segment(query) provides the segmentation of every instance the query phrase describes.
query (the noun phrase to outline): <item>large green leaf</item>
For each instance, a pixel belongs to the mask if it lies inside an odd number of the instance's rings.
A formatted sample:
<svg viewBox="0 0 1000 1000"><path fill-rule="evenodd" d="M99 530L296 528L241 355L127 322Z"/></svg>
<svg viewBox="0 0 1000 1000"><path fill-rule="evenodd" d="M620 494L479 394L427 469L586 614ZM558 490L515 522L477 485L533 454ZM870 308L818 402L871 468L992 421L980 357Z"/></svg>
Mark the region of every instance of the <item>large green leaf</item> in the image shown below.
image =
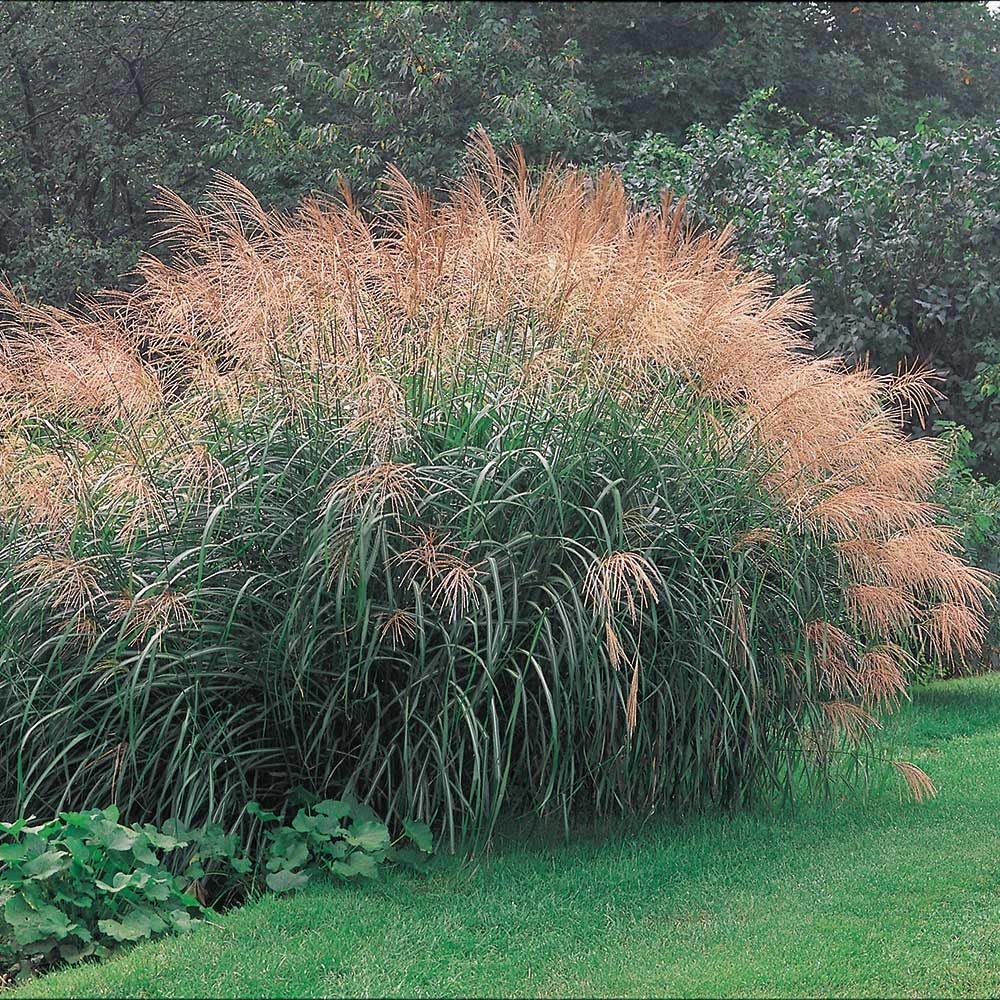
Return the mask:
<svg viewBox="0 0 1000 1000"><path fill-rule="evenodd" d="M102 933L119 942L132 942L148 938L165 930L167 925L159 916L152 912L139 910L133 910L123 920L103 919L98 921L98 927Z"/></svg>
<svg viewBox="0 0 1000 1000"><path fill-rule="evenodd" d="M309 882L309 876L305 872L282 869L267 876L265 881L268 887L273 891L281 893L302 888Z"/></svg>
<svg viewBox="0 0 1000 1000"><path fill-rule="evenodd" d="M68 866L66 859L70 857L68 852L58 849L51 849L22 864L22 872L32 879L45 880Z"/></svg>
<svg viewBox="0 0 1000 1000"><path fill-rule="evenodd" d="M29 849L27 843L15 841L10 843L4 843L0 844L0 862L4 862L8 863L21 861L27 856Z"/></svg>
<svg viewBox="0 0 1000 1000"><path fill-rule="evenodd" d="M345 861L332 861L329 866L330 871L347 879L352 879L360 877L367 878L375 878L378 874L378 862L371 855L359 850L352 853Z"/></svg>
<svg viewBox="0 0 1000 1000"><path fill-rule="evenodd" d="M389 846L390 838L387 826L383 823L372 820L354 821L343 837L349 844L367 852L372 852L384 850Z"/></svg>
<svg viewBox="0 0 1000 1000"><path fill-rule="evenodd" d="M142 888L149 882L152 876L148 871L139 870L128 873L120 871L115 873L110 884L97 880L95 884L105 892L116 893L129 888Z"/></svg>
<svg viewBox="0 0 1000 1000"><path fill-rule="evenodd" d="M4 917L11 930L18 945L25 947L49 937L62 941L76 926L62 911L50 904L31 905L22 894L17 894L8 900L4 906Z"/></svg>
<svg viewBox="0 0 1000 1000"><path fill-rule="evenodd" d="M106 819L95 822L92 828L92 835L101 845L110 850L119 851L130 851L141 835L136 831L120 825L115 822Z"/></svg>
<svg viewBox="0 0 1000 1000"><path fill-rule="evenodd" d="M433 850L433 836L429 827L426 823L419 821L408 819L403 822L404 832L422 853L430 854Z"/></svg>

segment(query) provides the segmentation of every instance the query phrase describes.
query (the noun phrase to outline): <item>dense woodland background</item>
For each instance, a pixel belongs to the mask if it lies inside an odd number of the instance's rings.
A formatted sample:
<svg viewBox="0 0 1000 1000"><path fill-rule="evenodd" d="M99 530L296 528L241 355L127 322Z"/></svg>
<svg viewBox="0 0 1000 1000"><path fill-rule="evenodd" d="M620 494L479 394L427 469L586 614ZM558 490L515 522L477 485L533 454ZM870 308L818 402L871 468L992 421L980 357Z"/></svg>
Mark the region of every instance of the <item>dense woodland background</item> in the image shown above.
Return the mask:
<svg viewBox="0 0 1000 1000"><path fill-rule="evenodd" d="M197 199L217 168L245 180L265 205L289 208L310 191L333 192L342 176L360 200L378 198L377 181L390 163L421 183L436 185L459 169L469 131L480 123L498 143L520 142L535 163L556 155L595 168L609 163L622 169L637 200L656 201L663 186L688 194L694 215L709 225L735 224L738 249L748 260L775 273L779 288L807 282L815 300L817 348L866 359L886 370L923 360L944 372L948 397L933 426L956 442L956 498L974 512L971 543L985 546L992 528L986 486L973 480L970 469L995 477L1000 466L995 397L1000 348L995 322L1000 294L1000 20L982 3L193 3L7 3L0 8L0 270L23 297L67 305L100 287L123 285L156 226L148 207L157 184Z"/></svg>

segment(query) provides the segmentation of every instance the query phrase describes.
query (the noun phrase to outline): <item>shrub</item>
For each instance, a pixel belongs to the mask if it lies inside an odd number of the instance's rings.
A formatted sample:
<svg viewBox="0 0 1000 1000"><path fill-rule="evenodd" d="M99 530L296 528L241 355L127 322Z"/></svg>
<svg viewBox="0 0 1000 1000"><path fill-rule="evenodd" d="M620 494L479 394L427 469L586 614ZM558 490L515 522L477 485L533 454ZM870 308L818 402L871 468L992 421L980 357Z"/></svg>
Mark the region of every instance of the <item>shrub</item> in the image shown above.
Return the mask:
<svg viewBox="0 0 1000 1000"><path fill-rule="evenodd" d="M796 325L806 317L799 297L771 298L761 276L742 272L717 238L690 234L678 214L630 215L620 182L553 170L533 189L521 159L506 169L484 140L473 151L479 166L437 207L396 174L386 182L393 213L371 221L349 206L305 205L294 218L264 213L242 185L222 179L206 212L166 197L167 237L177 242L174 264L144 263L142 287L78 317L13 301L5 370L11 409L4 454L3 578L0 582L0 746L8 808L56 811L81 801L116 800L127 815L241 825L249 797L273 808L298 784L321 796L346 789L388 817L417 816L456 836L491 827L501 812L675 811L794 791L798 783L865 771L876 712L902 698L915 654L960 657L982 639L987 581L953 554L956 542L928 498L942 467L931 442L905 439L892 409L924 405L933 391L919 372L888 380L809 356Z"/></svg>
<svg viewBox="0 0 1000 1000"><path fill-rule="evenodd" d="M940 420L963 423L972 432L981 469L994 475L1000 467L1000 438L997 434L996 401L981 394L975 376L1000 359L993 321L1000 303L998 260L1000 179L1000 128L993 124L936 129L921 121L913 131L884 136L871 121L846 140L816 129L757 95L728 126L718 129L694 127L682 146L652 133L635 144L624 167L626 183L637 199L655 204L664 186L686 196L699 219L710 226L733 225L744 260L774 275L782 289L807 282L816 313L812 336L819 351L867 361L885 373L920 362L942 371L947 394Z"/></svg>

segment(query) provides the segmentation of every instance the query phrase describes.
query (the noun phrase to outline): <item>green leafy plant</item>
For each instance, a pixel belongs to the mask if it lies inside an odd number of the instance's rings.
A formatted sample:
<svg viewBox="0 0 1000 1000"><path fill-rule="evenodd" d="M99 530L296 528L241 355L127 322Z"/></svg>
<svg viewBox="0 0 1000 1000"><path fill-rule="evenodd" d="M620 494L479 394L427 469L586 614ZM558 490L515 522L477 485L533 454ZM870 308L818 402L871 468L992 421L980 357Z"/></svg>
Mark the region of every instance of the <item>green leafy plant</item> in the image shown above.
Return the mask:
<svg viewBox="0 0 1000 1000"><path fill-rule="evenodd" d="M410 820L404 821L402 836L393 843L386 824L368 807L352 801L326 800L299 809L291 824L268 828L265 835L268 843L265 854L266 886L273 891L282 892L303 887L314 872L323 871L344 879L376 878L382 862L394 860L416 868L424 867L432 852L432 835L426 824ZM248 813L264 823L277 823L282 818L253 802L248 805Z"/></svg>
<svg viewBox="0 0 1000 1000"><path fill-rule="evenodd" d="M994 124L942 128L923 118L907 131L888 136L871 120L845 138L817 128L776 103L771 90L756 93L726 127L693 126L682 143L654 133L635 143L623 168L627 186L638 200L655 204L664 188L688 197L688 206L702 224L717 229L729 224L743 260L774 275L781 289L807 283L815 314L810 334L818 350L869 363L885 374L921 363L942 372L944 396L930 426L961 423L972 431L977 470L995 477L1000 465L1000 438L996 396L980 390L979 375L987 376L1000 357L994 322L1000 303L1000 212L1000 129Z"/></svg>
<svg viewBox="0 0 1000 1000"><path fill-rule="evenodd" d="M63 813L47 823L31 826L23 819L0 825L0 959L23 975L40 965L77 961L91 955L103 957L119 944L152 938L171 931L186 931L205 919L207 910L191 889L192 883L206 875L205 865L231 850L217 831L203 829L183 836L169 834L149 825L127 827L119 823L119 811L112 806L102 810ZM249 870L245 860L230 855L227 860L236 871ZM168 864L168 858L185 858L178 874Z"/></svg>
<svg viewBox="0 0 1000 1000"><path fill-rule="evenodd" d="M31 826L25 819L0 824L0 963L21 979L43 966L77 962L91 955L102 959L118 946L190 929L210 918L215 907L242 899L252 886L281 893L302 887L319 871L347 880L375 878L386 861L423 871L433 851L432 835L426 825L407 819L400 836L392 841L387 827L363 804L341 800L316 802L299 810L290 826L281 825L281 817L250 802L246 811L264 827L265 851L255 864L242 853L237 837L214 825L190 829L171 819L159 829L150 824L123 826L117 807L62 814L48 822Z"/></svg>
<svg viewBox="0 0 1000 1000"><path fill-rule="evenodd" d="M124 286L148 237L147 207L157 182L199 191L208 174L198 119L217 108L225 91L235 85L252 87L275 80L287 62L287 49L307 50L309 32L330 18L291 4L250 2L239 10L219 2L109 8L100 3L25 3L16 0L0 9L0 62L7 70L0 78L0 131L9 139L0 169L0 198L5 206L0 226L0 270L29 297L64 303L108 285Z"/></svg>

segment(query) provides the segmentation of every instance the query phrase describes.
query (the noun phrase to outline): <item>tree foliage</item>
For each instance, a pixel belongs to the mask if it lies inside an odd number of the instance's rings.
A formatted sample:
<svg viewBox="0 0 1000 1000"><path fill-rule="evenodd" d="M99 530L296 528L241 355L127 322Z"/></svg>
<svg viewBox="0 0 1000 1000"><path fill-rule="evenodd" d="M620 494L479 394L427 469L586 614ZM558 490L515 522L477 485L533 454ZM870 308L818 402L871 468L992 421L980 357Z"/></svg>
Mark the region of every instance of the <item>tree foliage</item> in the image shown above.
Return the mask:
<svg viewBox="0 0 1000 1000"><path fill-rule="evenodd" d="M652 133L635 144L625 167L626 182L638 199L655 202L664 186L688 195L701 223L717 229L731 222L746 260L776 276L782 288L808 283L815 316L811 332L819 350L869 361L885 373L901 363L922 363L943 372L947 397L938 419L963 423L974 433L979 459L991 473L1000 468L1000 437L996 430L997 399L981 393L977 376L1000 358L994 319L1000 306L1000 128L993 126L933 127L926 122L895 136L881 135L874 123L866 123L847 140L816 128L764 99L755 99L723 129L693 128L683 146Z"/></svg>
<svg viewBox="0 0 1000 1000"><path fill-rule="evenodd" d="M0 163L0 268L31 297L68 302L79 292L117 283L147 241L147 209L156 182L187 191L200 189L208 170L197 120L215 109L224 91L237 83L254 88L284 66L304 15L291 5L250 2L236 6L224 3L11 3L0 8L0 133L7 137Z"/></svg>
<svg viewBox="0 0 1000 1000"><path fill-rule="evenodd" d="M310 189L331 190L343 173L363 198L390 162L418 181L437 184L456 171L468 132L480 123L499 141L516 140L533 160L557 154L582 161L605 158L648 130L678 138L691 123L723 124L753 89L774 86L779 100L814 124L843 135L865 117L877 115L882 133L911 127L921 112L948 121L989 116L999 81L998 22L983 4L797 3L396 3L374 4L42 2L14 1L0 8L0 131L9 138L0 165L0 268L32 298L66 302L101 285L119 284L148 238L146 214L155 182L193 196L205 188L214 164L248 181L267 204L289 206Z"/></svg>
<svg viewBox="0 0 1000 1000"><path fill-rule="evenodd" d="M587 3L567 5L567 29L580 44L582 75L596 93L593 113L595 128L640 135L647 130L666 133L677 139L692 122L717 125L729 120L752 91L773 87L778 101L813 124L844 135L866 118L877 117L884 132L909 128L924 111L948 121L992 115L1000 76L998 21L983 3Z"/></svg>
<svg viewBox="0 0 1000 1000"><path fill-rule="evenodd" d="M583 157L592 154L601 141L590 134L591 89L579 76L579 46L564 32L564 15L552 4L405 3L360 6L345 15L339 52L327 46L320 58L292 60L283 79L262 96L243 89L226 95L224 110L205 121L217 139L208 149L214 160L248 181L273 205L293 204L308 189L332 190L343 175L361 195L369 194L390 163L420 183L437 183L457 172L469 131L481 124L498 140L519 142L533 161L555 154Z"/></svg>

